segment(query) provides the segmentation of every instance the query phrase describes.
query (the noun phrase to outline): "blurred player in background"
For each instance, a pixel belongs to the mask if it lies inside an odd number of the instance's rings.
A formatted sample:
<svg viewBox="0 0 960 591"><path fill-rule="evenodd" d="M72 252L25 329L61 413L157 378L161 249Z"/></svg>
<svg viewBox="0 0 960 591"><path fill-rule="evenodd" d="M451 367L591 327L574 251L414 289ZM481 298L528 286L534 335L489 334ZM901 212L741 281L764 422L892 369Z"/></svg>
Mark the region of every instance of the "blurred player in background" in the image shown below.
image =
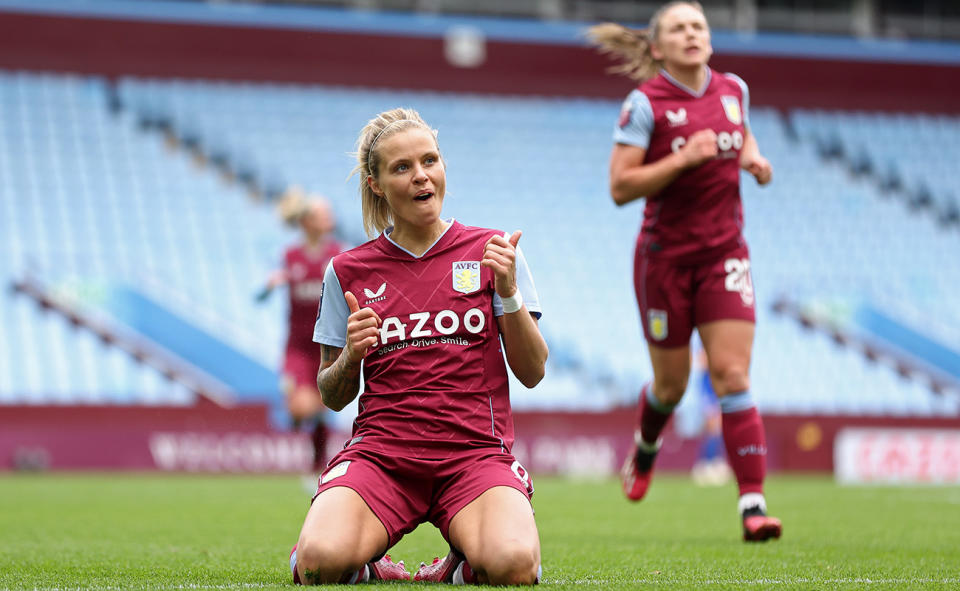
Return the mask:
<svg viewBox="0 0 960 591"><path fill-rule="evenodd" d="M289 301L289 326L282 373L282 385L294 429L309 427L314 451L313 472L318 472L324 467L327 430L324 415L325 408L316 384L316 376L320 355L319 347L313 342L313 332L321 296L323 275L329 261L343 249L333 236L335 221L330 205L324 198L308 197L298 188L293 188L284 195L279 204L280 215L289 225L300 225L304 240L286 249L284 256L283 267L273 272L258 297L262 302L278 287L287 285Z"/></svg>
<svg viewBox="0 0 960 591"><path fill-rule="evenodd" d="M697 458L691 470L691 476L695 484L702 486L717 486L724 485L732 479L732 472L724 456L723 448L722 415L718 400L712 384L707 357L702 345L698 343L694 350L694 373L696 396L695 404L699 420L698 429L701 442Z"/></svg>
<svg viewBox="0 0 960 591"><path fill-rule="evenodd" d="M590 36L601 49L625 60L616 70L641 82L625 101L615 133L610 165L611 195L619 206L646 197L644 218L635 253L635 286L654 376L640 393L634 448L622 470L624 492L633 502L642 499L649 486L662 431L685 391L691 366L690 337L696 327L706 352L712 384L721 406L723 438L740 493L738 505L745 541L760 541L781 536L781 521L767 516L763 489L766 467L765 431L749 390L749 369L754 332L755 312L749 253L741 231L743 222L739 172L743 168L763 186L772 180L772 165L761 155L748 123L749 94L746 84L737 76L714 71L707 65L712 53L710 30L701 5L695 2L670 2L655 12L648 29L637 31L613 23L590 27Z"/></svg>
<svg viewBox="0 0 960 591"><path fill-rule="evenodd" d="M325 470L289 561L295 581L309 583L357 582L373 579L409 579L406 569L383 554L404 535L427 520L437 526L452 550L446 557L420 566L415 580L452 583L533 584L539 579L540 543L530 498L534 490L529 476L512 454L513 426L505 361L521 383L531 388L543 378L548 349L538 327L540 307L530 272L517 244L522 234L472 227L440 217L446 184L445 167L434 132L413 109L393 109L374 117L359 134L357 155L364 225L374 240L336 256L325 274L323 296L314 338L322 347L322 365L317 381L325 403L333 410L341 409L358 395L362 373L364 385L351 439Z"/></svg>

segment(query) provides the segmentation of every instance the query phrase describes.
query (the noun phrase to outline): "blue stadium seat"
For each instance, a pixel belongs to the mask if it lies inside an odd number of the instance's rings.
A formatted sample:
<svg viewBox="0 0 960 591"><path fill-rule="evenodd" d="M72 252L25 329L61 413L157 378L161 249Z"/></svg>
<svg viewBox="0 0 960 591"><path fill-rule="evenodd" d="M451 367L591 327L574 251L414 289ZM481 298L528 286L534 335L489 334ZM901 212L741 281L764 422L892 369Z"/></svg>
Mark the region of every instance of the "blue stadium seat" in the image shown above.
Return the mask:
<svg viewBox="0 0 960 591"><path fill-rule="evenodd" d="M257 307L250 298L295 233L280 226L269 205L252 201L241 186L231 185L181 151L170 151L159 134L140 131L141 118L166 118L178 134L194 136L203 150L215 151L279 187L295 183L330 197L344 236L353 243L364 241L351 155L357 132L375 112L398 105L414 106L440 131L439 141L448 165L447 214L470 224L525 230L521 245L532 267L545 311L542 325L553 352L546 381L533 391L518 385L513 399L518 408L592 409L633 402L639 388L651 375L633 295L631 258L642 205L615 208L608 195L607 162L619 101L532 98L293 85L122 78L117 86L127 110L116 118L106 111L102 79L0 72L0 273L5 279L30 267L57 286L74 279L134 283L192 322L218 334L268 366L278 363L284 335L281 297ZM957 396L939 396L891 370L769 311L769 304L780 294L827 308L861 300L887 307L906 323L960 351L960 265L943 265L960 251L958 233L941 230L930 217L905 215L903 207L819 156L816 142L836 139L850 154L862 151L875 167L900 162L905 183L929 182L935 195L960 190L952 171L960 153L960 123L957 119L797 110L789 116L800 141L791 139L778 112L753 106L751 128L775 169L775 183L763 189L743 175L745 214L759 307L752 389L763 412L957 416ZM51 318L29 311L25 301L0 299L0 319L17 327L0 341L0 362L15 368L0 380L0 402L85 400L124 403L189 403L191 394ZM60 340L52 354L80 351L73 359L57 361L52 372L39 370L48 339ZM933 142L945 152L942 158L924 157L923 148Z"/></svg>

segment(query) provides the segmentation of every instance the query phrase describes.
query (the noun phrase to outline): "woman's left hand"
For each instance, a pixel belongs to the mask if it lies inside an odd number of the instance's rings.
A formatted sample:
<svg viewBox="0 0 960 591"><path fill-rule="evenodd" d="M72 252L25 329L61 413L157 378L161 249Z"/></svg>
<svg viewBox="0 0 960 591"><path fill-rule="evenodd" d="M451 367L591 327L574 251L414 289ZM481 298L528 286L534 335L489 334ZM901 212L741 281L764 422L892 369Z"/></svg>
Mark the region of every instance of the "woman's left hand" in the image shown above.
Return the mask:
<svg viewBox="0 0 960 591"><path fill-rule="evenodd" d="M517 291L516 278L516 247L523 231L517 230L508 238L502 235L497 235L490 238L485 245L481 265L490 268L494 273L494 284L497 294L504 298L512 297Z"/></svg>

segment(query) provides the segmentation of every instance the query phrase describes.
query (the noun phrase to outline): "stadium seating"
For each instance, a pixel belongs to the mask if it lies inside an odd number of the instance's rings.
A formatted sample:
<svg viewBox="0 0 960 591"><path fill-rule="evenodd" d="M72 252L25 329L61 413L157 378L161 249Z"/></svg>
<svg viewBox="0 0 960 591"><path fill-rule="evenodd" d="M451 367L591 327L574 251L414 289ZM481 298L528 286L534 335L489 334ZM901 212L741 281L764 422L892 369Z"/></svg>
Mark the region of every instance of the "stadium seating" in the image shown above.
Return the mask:
<svg viewBox="0 0 960 591"><path fill-rule="evenodd" d="M0 75L0 179L2 274L5 284L27 272L93 310L111 284L133 284L216 335L228 323L224 336L233 344L263 358L276 359L282 335L282 302L276 301L264 308L247 305L251 292L277 258L286 234L244 192L224 185L180 154L172 154L159 137L142 134L128 116L113 117L105 107L105 84L97 78L11 73ZM99 400L179 403L191 400L193 395L148 369L70 329L66 320L38 312L24 297L3 296L0 312L3 326L0 363L10 364L2 390L5 401L77 402Z"/></svg>
<svg viewBox="0 0 960 591"><path fill-rule="evenodd" d="M960 193L960 181L952 174L960 144L960 117L913 114L854 113L835 113L818 110L797 110L791 114L792 125L807 138L816 142L836 144L850 162L858 164L881 178L898 181L914 206L930 206L941 211L951 205L956 209L956 198Z"/></svg>
<svg viewBox="0 0 960 591"><path fill-rule="evenodd" d="M630 401L650 374L632 290L632 246L642 213L639 204L616 209L607 192L607 162L619 101L505 97L330 87L122 79L117 87L124 111L110 115L103 81L65 76L0 75L3 123L0 150L4 278L30 268L69 292L94 300L97 282L133 282L179 314L272 366L278 360L283 336L283 301L256 307L251 297L292 234L280 226L268 204L254 202L239 185L226 183L211 167L198 167L186 152L169 150L161 134L142 130L143 121L160 122L207 156L225 160L232 169L249 171L264 188L297 184L331 198L347 242L364 241L351 154L358 131L375 112L398 105L416 107L435 128L448 166L446 213L469 224L525 231L521 245L533 271L544 309L542 327L552 349L547 381L532 391L516 386L513 397L516 408L595 409ZM936 395L923 385L770 311L770 303L781 294L829 310L842 321L863 301L879 306L938 341L960 351L960 308L953 288L960 283L960 267L942 264L960 250L960 233L942 230L931 217L905 215L901 205L881 198L877 187L850 177L846 169L823 162L803 117L793 119L800 140L792 139L779 112L756 107L751 112L752 129L775 168L775 182L765 189L743 176L746 223L759 306L757 340L752 369L754 394L764 412L955 416L960 410L956 395ZM21 300L6 298L0 301L0 321L15 328L0 339L0 362L17 370L0 372L0 402L65 400L130 401L133 391L150 401L169 385ZM960 144L945 147L956 161ZM837 122L860 115L829 114Z"/></svg>

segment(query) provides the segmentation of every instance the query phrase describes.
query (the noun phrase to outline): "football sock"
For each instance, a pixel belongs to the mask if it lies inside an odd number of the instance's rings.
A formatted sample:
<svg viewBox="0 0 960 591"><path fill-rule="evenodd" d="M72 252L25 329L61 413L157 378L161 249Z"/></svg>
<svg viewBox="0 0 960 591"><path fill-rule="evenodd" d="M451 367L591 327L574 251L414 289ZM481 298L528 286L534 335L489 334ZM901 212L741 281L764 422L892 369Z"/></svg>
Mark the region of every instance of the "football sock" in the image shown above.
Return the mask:
<svg viewBox="0 0 960 591"><path fill-rule="evenodd" d="M477 577L466 560L462 560L454 571L450 582L455 585L473 584L477 584Z"/></svg>
<svg viewBox="0 0 960 591"><path fill-rule="evenodd" d="M464 559L459 564L454 571L451 578L450 583L455 585L478 584L478 580L476 574L472 569L467 561ZM538 564L538 569L536 578L533 584L539 584L542 577L542 566Z"/></svg>
<svg viewBox="0 0 960 591"><path fill-rule="evenodd" d="M291 569L293 581L295 585L302 585L302 582L300 578L299 573L296 567L297 557L297 546L295 545L291 551L289 558L289 564Z"/></svg>
<svg viewBox="0 0 960 591"><path fill-rule="evenodd" d="M650 382L641 389L637 420L643 443L651 446L657 442L676 405L664 404L655 398Z"/></svg>
<svg viewBox="0 0 960 591"><path fill-rule="evenodd" d="M740 494L757 493L762 495L766 468L766 448L764 428L749 391L745 391L721 397L719 401L722 414L722 432L730 466L736 478Z"/></svg>
<svg viewBox="0 0 960 591"><path fill-rule="evenodd" d="M746 517L750 515L766 515L766 504L764 496L758 493L748 493L741 496L738 502L738 512L742 517Z"/></svg>
<svg viewBox="0 0 960 591"><path fill-rule="evenodd" d="M346 576L339 582L342 584L356 584L368 582L371 578L371 570L368 565L365 565L351 575Z"/></svg>
<svg viewBox="0 0 960 591"><path fill-rule="evenodd" d="M371 579L372 569L366 564L353 574L346 575L340 580L340 584L355 584L367 582ZM292 573L294 585L303 585L296 567L297 555L297 550L295 545L289 557L290 568Z"/></svg>

